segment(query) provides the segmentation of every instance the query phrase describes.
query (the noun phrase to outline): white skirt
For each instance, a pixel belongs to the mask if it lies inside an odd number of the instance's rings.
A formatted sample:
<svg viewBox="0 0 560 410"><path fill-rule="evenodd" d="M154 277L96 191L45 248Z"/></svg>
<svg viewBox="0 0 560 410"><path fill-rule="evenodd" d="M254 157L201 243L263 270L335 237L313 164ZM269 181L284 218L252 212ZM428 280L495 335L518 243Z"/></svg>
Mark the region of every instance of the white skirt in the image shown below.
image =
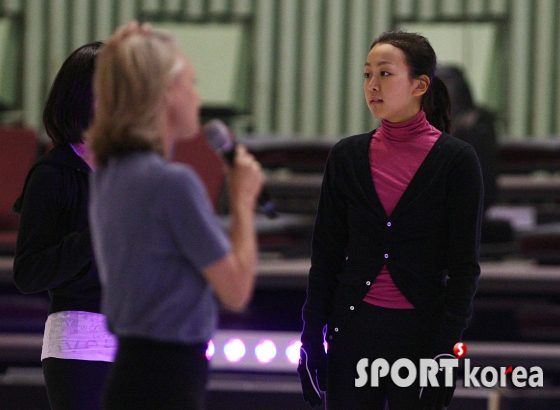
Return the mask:
<svg viewBox="0 0 560 410"><path fill-rule="evenodd" d="M117 347L117 338L107 330L105 316L98 313L79 311L61 311L49 315L46 322L42 349L41 360L46 358L75 359L79 360L113 362Z"/></svg>

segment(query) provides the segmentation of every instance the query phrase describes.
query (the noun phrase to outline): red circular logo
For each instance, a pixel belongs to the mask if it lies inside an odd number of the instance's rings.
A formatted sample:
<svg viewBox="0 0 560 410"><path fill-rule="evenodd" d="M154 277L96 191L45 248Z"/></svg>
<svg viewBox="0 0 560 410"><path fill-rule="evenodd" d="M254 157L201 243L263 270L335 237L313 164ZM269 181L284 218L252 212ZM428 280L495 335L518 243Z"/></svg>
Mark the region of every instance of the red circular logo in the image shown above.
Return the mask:
<svg viewBox="0 0 560 410"><path fill-rule="evenodd" d="M453 351L456 357L459 359L463 358L466 355L467 351L467 346L465 343L459 342L460 343L456 343L453 349Z"/></svg>

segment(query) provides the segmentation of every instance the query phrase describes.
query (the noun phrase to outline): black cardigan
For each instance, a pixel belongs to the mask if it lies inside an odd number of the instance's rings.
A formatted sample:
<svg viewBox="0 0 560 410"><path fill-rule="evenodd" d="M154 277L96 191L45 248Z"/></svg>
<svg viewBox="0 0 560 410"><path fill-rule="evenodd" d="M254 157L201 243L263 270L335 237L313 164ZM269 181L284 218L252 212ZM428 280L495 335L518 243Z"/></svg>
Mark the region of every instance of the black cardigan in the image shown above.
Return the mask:
<svg viewBox="0 0 560 410"><path fill-rule="evenodd" d="M341 139L332 149L327 161L313 235L311 265L308 279L307 298L303 310L304 327L302 335L302 343L322 343L322 329L327 325L327 341L332 340L344 330L345 325L366 294L385 263L394 282L407 299L430 321L440 329L435 342L439 349L449 350L461 337L472 311L472 303L480 270L479 260L480 227L482 218L483 186L479 163L473 148L468 144L445 133L440 136L406 189L391 215L387 216L375 190L370 169L368 152L372 132Z"/></svg>
<svg viewBox="0 0 560 410"><path fill-rule="evenodd" d="M57 145L35 163L28 173L22 194L14 204L14 212L21 214L14 263L14 281L19 290L24 293L32 293L48 290L51 300L50 313L66 310L74 310L99 312L101 289L93 257L88 220L89 174L90 168L73 150L70 145Z"/></svg>

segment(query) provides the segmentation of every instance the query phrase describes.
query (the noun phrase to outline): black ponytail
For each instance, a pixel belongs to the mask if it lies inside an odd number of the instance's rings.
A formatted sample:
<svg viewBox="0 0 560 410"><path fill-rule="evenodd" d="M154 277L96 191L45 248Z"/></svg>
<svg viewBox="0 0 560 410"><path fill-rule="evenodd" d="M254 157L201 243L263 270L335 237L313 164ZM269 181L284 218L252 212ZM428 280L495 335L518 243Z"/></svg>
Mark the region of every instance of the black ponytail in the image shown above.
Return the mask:
<svg viewBox="0 0 560 410"><path fill-rule="evenodd" d="M441 131L450 132L451 124L451 102L447 87L443 81L437 76L435 76L422 99L422 107L430 124Z"/></svg>

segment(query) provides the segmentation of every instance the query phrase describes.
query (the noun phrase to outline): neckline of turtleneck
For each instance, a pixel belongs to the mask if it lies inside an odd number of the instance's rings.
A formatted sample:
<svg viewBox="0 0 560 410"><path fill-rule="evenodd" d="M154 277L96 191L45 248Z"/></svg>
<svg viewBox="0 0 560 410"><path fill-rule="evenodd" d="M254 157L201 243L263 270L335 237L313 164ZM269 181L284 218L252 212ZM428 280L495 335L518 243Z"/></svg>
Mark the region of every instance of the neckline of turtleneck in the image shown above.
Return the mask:
<svg viewBox="0 0 560 410"><path fill-rule="evenodd" d="M424 110L420 110L418 114L411 119L407 121L399 123L392 123L382 119L381 126L381 136L389 140L396 141L408 141L418 137L430 131L432 127L427 120Z"/></svg>

